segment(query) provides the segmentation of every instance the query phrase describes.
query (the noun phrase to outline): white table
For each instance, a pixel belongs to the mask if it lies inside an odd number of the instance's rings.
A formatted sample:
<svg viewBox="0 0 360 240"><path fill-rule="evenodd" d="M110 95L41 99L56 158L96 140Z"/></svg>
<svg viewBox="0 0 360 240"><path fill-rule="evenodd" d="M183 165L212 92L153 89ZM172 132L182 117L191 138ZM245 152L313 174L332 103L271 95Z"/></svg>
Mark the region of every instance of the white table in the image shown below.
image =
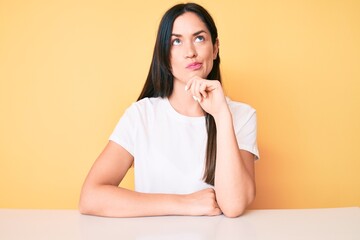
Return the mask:
<svg viewBox="0 0 360 240"><path fill-rule="evenodd" d="M209 217L170 216L162 217L128 218L106 218L80 215L76 210L22 210L0 209L0 240L34 239L39 240L44 239L49 240L60 239L65 240L82 239L86 240L97 239L106 240L110 239L125 240L131 239L142 240L203 240L262 239L266 240L277 239L284 239L288 240L303 239L309 240L314 239L360 240L360 207L352 208L316 209L288 210L256 210L248 211L241 217L234 219L227 218L223 216Z"/></svg>

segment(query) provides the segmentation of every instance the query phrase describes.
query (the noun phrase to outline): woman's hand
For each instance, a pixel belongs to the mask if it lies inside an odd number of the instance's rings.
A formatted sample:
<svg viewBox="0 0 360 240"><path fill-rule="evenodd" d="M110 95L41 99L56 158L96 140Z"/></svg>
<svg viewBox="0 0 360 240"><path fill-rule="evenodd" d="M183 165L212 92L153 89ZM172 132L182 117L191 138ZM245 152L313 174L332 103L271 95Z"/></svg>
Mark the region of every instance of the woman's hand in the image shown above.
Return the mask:
<svg viewBox="0 0 360 240"><path fill-rule="evenodd" d="M185 204L184 208L188 211L190 211L185 214L187 215L199 215L214 216L222 214L222 212L217 203L214 189L210 188L199 191L185 195L184 196Z"/></svg>
<svg viewBox="0 0 360 240"><path fill-rule="evenodd" d="M221 114L223 110L228 110L228 105L227 105L223 90L220 82L216 80L209 80L205 79L195 76L188 81L185 87L185 89L188 93L192 95L195 101L198 101L203 110L215 117Z"/></svg>

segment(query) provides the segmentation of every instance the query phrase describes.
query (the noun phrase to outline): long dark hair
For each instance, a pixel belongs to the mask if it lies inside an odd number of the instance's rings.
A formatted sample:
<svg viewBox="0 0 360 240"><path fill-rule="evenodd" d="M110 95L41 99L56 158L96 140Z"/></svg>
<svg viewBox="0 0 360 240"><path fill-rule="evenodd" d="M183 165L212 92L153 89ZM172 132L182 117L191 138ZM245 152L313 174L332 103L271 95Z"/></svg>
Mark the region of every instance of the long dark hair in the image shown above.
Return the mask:
<svg viewBox="0 0 360 240"><path fill-rule="evenodd" d="M160 23L158 31L152 60L147 78L138 100L148 97L170 97L173 90L173 80L174 78L171 70L170 59L171 37L173 24L176 18L187 12L193 12L204 22L210 33L212 42L214 45L216 43L218 35L216 26L210 14L200 5L193 3L188 3L186 4L178 4L169 9L164 15ZM203 179L208 184L214 185L216 158L216 126L214 118L210 114L206 113L206 124L208 136L206 154L206 161ZM213 62L213 67L207 78L210 80L217 80L221 82L220 66L220 59L219 54Z"/></svg>

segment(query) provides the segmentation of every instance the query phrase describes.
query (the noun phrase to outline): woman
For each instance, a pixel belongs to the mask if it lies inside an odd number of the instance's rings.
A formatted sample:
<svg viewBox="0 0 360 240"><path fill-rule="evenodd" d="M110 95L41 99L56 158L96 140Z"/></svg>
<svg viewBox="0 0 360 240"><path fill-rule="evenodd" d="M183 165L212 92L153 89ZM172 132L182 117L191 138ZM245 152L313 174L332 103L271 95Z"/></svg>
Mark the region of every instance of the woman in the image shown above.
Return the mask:
<svg viewBox="0 0 360 240"><path fill-rule="evenodd" d="M81 213L86 214L115 217L125 217L167 215L216 215L223 214L229 217L239 217L255 197L254 160L259 157L256 142L256 117L255 110L245 104L232 101L224 96L220 74L219 41L217 37L217 30L213 20L205 9L194 3L176 5L166 12L160 23L152 61L148 76L138 101L128 108L117 125L107 145L94 164L87 177L82 189L79 207ZM117 187L128 170L133 164L135 169L135 191Z"/></svg>

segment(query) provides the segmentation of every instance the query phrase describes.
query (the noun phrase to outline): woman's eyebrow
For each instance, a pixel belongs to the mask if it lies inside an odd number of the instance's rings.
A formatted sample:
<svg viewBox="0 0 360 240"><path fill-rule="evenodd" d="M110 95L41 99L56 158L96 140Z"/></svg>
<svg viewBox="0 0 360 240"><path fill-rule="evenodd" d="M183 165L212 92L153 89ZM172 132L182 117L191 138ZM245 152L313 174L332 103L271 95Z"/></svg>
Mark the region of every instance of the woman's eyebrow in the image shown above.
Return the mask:
<svg viewBox="0 0 360 240"><path fill-rule="evenodd" d="M196 32L192 35L195 36L196 36L202 33L208 33L204 30L201 30Z"/></svg>
<svg viewBox="0 0 360 240"><path fill-rule="evenodd" d="M193 36L196 36L202 33L208 33L204 30L199 30L201 31L198 31L194 33L193 32ZM172 33L171 36L179 37L183 36L180 34Z"/></svg>

